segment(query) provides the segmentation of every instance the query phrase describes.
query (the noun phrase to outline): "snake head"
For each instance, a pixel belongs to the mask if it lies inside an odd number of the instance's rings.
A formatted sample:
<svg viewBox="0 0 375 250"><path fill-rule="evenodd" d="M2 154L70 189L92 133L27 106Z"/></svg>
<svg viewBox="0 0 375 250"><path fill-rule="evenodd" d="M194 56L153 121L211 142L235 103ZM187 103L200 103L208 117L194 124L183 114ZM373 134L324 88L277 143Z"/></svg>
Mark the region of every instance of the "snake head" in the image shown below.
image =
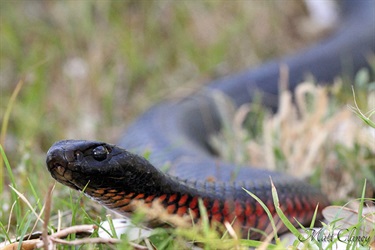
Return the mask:
<svg viewBox="0 0 375 250"><path fill-rule="evenodd" d="M87 184L87 188L97 188L103 186L103 176L111 175L111 172L119 165L113 157L114 156L119 154L121 150L115 146L102 142L79 140L65 140L56 142L47 153L47 157L46 161L47 167L54 179L63 184L78 190L83 190ZM113 166L110 168L106 166Z"/></svg>
<svg viewBox="0 0 375 250"><path fill-rule="evenodd" d="M130 191L135 191L134 188L143 188L151 186L156 182L160 182L158 178L163 178L163 174L142 157L135 155L120 147L102 142L79 140L65 140L59 141L52 145L47 154L46 164L49 171L54 179L63 184L80 191L84 190L89 196L92 190L113 188L117 190Z"/></svg>

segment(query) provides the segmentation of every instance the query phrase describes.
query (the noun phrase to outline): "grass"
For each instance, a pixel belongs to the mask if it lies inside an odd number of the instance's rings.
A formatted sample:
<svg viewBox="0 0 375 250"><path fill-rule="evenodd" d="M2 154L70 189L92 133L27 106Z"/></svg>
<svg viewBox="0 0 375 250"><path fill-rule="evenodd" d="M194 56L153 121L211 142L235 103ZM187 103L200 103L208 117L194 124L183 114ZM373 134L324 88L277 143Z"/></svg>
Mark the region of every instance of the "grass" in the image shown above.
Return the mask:
<svg viewBox="0 0 375 250"><path fill-rule="evenodd" d="M51 202L48 231L52 232L58 228L86 224L99 224L102 219L106 219L106 210L81 195L57 183L50 201L47 194L54 183L45 167L45 153L55 140L67 138L94 139L115 142L123 130L132 120L157 102L168 98L186 95L211 79L259 64L264 60L292 52L290 48L300 48L313 39L304 35L299 26L304 16L303 6L294 1L289 1L281 6L274 2L259 1L250 5L245 1L237 1L232 4L214 1L67 1L12 1L0 0L0 110L2 127L1 138L0 183L0 241L42 230L44 217L38 215L46 213L47 203ZM242 241L229 235L225 240L206 226L205 229L161 229L150 241L161 248L165 247L186 246L186 241L200 240L207 249L230 245L234 247L251 244L257 246L263 244ZM358 106L362 107L363 93L356 90ZM350 160L354 161L360 151L351 153ZM347 148L340 148L341 155L347 155ZM125 239L122 246L130 246ZM94 245L99 248L106 249L104 245ZM261 29L253 23L262 23ZM75 239L74 233L69 239Z"/></svg>
<svg viewBox="0 0 375 250"><path fill-rule="evenodd" d="M241 165L248 165L286 172L298 178L310 179L310 181L319 185L332 201L342 201L355 198L361 191L359 184L367 177L370 183L375 183L374 162L374 138L373 123L374 105L373 101L375 83L370 80L374 70L364 70L359 71L351 89L346 87L339 78L332 87L322 87L308 81L298 86L294 94L296 102L291 101L293 93L282 91L279 103L279 109L276 114L272 114L266 109L257 103L243 105L237 112L233 112L232 108L226 101L221 110L225 129L216 137L212 137L212 144L223 158ZM369 185L369 194L375 187ZM361 110L370 110L364 114Z"/></svg>

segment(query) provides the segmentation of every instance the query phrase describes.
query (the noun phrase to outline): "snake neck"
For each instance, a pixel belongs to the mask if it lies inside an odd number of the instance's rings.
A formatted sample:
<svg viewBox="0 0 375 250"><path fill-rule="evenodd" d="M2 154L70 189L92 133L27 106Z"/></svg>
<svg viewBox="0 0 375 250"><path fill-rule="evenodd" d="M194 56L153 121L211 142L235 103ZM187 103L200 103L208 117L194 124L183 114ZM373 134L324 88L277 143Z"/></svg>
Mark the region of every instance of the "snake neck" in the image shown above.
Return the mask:
<svg viewBox="0 0 375 250"><path fill-rule="evenodd" d="M204 183L198 183L180 179L164 173L159 170L152 165L145 159L127 152L126 156L116 160L120 163L118 168L114 169L116 177L107 176L111 181L105 183L111 185L89 186L84 190L85 194L97 201L106 207L118 213L127 215L135 210L137 202L142 203L150 207L156 200L167 209L169 213L176 213L181 215L186 214L189 208L198 212L198 199L202 197L213 197L209 192L205 193L200 190L199 194L195 185L204 186Z"/></svg>

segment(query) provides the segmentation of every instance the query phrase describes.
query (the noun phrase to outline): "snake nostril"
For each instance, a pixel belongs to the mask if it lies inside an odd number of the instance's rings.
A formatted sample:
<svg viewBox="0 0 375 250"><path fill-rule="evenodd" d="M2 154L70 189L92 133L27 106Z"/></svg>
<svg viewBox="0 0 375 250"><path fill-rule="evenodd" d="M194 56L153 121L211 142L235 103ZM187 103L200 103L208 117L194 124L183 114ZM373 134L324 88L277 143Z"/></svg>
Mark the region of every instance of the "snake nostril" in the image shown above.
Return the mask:
<svg viewBox="0 0 375 250"><path fill-rule="evenodd" d="M76 161L81 161L83 158L83 153L81 151L77 150L74 152L74 157Z"/></svg>

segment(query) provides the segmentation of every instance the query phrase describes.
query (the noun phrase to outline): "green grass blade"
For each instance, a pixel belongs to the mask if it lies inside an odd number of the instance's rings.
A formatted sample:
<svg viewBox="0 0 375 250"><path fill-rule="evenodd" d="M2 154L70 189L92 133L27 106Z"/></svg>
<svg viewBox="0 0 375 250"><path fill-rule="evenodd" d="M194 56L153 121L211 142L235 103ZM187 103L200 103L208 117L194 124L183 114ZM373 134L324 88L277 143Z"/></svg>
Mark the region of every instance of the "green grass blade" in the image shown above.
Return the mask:
<svg viewBox="0 0 375 250"><path fill-rule="evenodd" d="M113 223L112 217L109 213L108 215L106 215L107 220L110 227L112 238L118 239L119 238L117 234L116 230Z"/></svg>
<svg viewBox="0 0 375 250"><path fill-rule="evenodd" d="M9 100L7 107L3 116L2 121L0 137L0 145L4 145L7 129L9 122L9 118L17 96L23 85L24 81L20 80L17 84ZM4 181L3 166L3 162L0 158L0 193L3 193ZM2 153L2 157L4 157L3 155Z"/></svg>
<svg viewBox="0 0 375 250"><path fill-rule="evenodd" d="M13 174L12 169L9 162L3 147L0 143L0 153L2 157L3 161L0 162L4 162L11 182L13 188L16 188L16 183L15 178ZM12 201L16 202L15 207L16 218L19 219L20 219L21 215L21 207L18 201L17 193L11 192ZM1 165L0 167L1 169Z"/></svg>
<svg viewBox="0 0 375 250"><path fill-rule="evenodd" d="M260 204L265 211L271 223L272 228L276 239L278 238L277 233L277 229L275 224L274 221L272 214L268 208L261 199L251 192L243 188L244 192L245 191Z"/></svg>
<svg viewBox="0 0 375 250"><path fill-rule="evenodd" d="M271 183L272 195L275 208L278 215L283 223L288 229L291 232L295 235L299 235L300 234L298 230L289 220L282 210L280 206L279 200L276 188L271 178Z"/></svg>

